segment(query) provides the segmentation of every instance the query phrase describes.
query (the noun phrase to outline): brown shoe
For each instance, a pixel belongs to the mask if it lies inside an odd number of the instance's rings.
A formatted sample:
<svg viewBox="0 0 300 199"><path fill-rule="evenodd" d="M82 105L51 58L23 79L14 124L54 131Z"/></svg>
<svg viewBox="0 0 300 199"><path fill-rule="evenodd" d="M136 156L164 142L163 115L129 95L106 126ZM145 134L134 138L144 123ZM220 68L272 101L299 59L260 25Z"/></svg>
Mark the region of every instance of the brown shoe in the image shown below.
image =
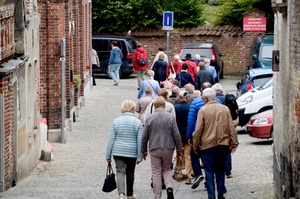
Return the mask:
<svg viewBox="0 0 300 199"><path fill-rule="evenodd" d="M231 175L227 175L227 178L233 178L233 176Z"/></svg>
<svg viewBox="0 0 300 199"><path fill-rule="evenodd" d="M191 178L188 178L185 182L185 184L189 185L192 184Z"/></svg>

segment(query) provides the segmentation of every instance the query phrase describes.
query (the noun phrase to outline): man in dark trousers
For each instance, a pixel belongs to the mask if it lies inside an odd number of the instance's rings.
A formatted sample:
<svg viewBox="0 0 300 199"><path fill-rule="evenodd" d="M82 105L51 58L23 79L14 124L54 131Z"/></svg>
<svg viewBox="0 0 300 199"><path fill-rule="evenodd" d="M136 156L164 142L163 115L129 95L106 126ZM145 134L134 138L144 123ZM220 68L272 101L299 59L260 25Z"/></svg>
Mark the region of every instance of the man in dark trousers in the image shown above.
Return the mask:
<svg viewBox="0 0 300 199"><path fill-rule="evenodd" d="M237 133L233 124L231 114L229 110L226 106L219 103L215 101L216 95L215 89L208 88L202 91L202 97L205 104L199 111L197 116L197 120L196 129L193 135L193 149L196 154L199 154L201 152L202 161L204 162L205 176L207 187L208 199L215 199L215 177L216 179L217 188L218 194L218 199L225 199L224 195L227 191L225 185L225 160L227 151L235 152L238 145L238 140Z"/></svg>
<svg viewBox="0 0 300 199"><path fill-rule="evenodd" d="M188 104L190 94L186 91L180 91L179 95L180 99L180 101L176 106L175 104L176 119L177 125L179 129L181 137L182 144L184 151L185 165L185 169L188 175L188 179L185 182L185 184L191 184L192 172L192 168L190 155L191 147L188 143L187 136L186 138L187 126L187 122L190 106L189 102Z"/></svg>
<svg viewBox="0 0 300 199"><path fill-rule="evenodd" d="M196 90L200 90L202 86L202 84L205 82L209 82L212 86L215 82L213 76L213 74L209 71L205 69L205 64L202 62L199 63L200 69L196 74L195 81L195 88Z"/></svg>

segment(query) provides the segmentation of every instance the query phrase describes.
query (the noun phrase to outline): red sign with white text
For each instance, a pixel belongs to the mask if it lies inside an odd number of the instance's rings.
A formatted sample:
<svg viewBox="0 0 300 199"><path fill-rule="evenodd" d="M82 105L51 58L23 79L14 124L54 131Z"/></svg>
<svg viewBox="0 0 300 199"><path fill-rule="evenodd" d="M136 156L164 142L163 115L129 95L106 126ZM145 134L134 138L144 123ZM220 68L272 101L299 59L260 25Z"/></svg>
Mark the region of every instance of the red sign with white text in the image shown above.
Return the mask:
<svg viewBox="0 0 300 199"><path fill-rule="evenodd" d="M263 18L243 18L243 31L266 31L266 19L265 17Z"/></svg>

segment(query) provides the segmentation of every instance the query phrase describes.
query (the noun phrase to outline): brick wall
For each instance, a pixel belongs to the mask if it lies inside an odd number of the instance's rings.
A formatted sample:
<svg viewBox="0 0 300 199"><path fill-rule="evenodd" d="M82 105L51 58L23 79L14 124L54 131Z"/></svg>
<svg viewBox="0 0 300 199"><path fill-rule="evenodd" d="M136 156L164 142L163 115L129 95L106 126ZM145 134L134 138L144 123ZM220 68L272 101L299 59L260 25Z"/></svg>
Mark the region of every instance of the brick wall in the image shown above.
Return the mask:
<svg viewBox="0 0 300 199"><path fill-rule="evenodd" d="M221 53L225 53L227 55L222 58L224 65L224 73L243 73L248 63L245 58L250 56L247 54L245 54L245 41L244 43L245 36L233 37L229 35L213 36L181 36L178 34L170 34L170 53L169 57L172 62L174 54L179 54L181 49L184 44L189 43L212 43L216 45ZM167 41L166 37L135 37L136 41L148 46L145 48L148 54L151 65L158 50L159 47L163 47L167 50ZM249 45L251 45L254 36L251 41ZM256 32L255 36L258 34Z"/></svg>
<svg viewBox="0 0 300 199"><path fill-rule="evenodd" d="M91 28L91 4L88 0L70 1L55 0L49 1L43 0L39 0L39 13L41 14L40 37L40 51L41 73L40 77L41 81L41 94L40 98L42 115L47 118L48 125L49 129L59 129L61 126L61 74L61 62L59 61L60 55L60 39L64 37L66 41L65 74L65 91L66 107L65 105L66 118L70 118L73 107L78 105L78 101L79 97L84 95L84 84L78 89L74 86L70 84L70 70L73 70L73 75L79 75L84 83L84 70L91 60L88 57L88 48L91 44L90 34ZM85 78L89 79L89 75Z"/></svg>
<svg viewBox="0 0 300 199"><path fill-rule="evenodd" d="M4 185L4 189L6 189L10 187L12 183L13 173L13 120L14 115L13 108L13 91L12 78L12 74L9 75L5 76L0 79L0 92L5 94L4 95L4 103L5 105L4 110L5 114L4 118L5 124L5 141L4 146L5 150L4 159L4 180L5 184Z"/></svg>

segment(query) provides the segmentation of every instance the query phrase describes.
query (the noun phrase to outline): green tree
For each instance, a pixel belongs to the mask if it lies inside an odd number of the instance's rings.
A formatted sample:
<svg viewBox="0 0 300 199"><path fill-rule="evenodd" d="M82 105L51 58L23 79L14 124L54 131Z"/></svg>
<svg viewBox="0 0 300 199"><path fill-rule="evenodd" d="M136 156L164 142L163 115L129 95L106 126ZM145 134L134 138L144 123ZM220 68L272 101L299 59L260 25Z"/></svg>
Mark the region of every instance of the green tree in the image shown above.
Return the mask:
<svg viewBox="0 0 300 199"><path fill-rule="evenodd" d="M174 26L176 27L184 25L187 26L198 26L203 24L203 19L201 19L202 13L202 8L198 1L200 0L180 0L176 1L170 0L121 0L117 1L109 0L94 0L92 9L93 19L93 31L104 31L114 33L118 33L123 32L129 30L134 30L140 28L162 26L162 19L163 11L174 11Z"/></svg>
<svg viewBox="0 0 300 199"><path fill-rule="evenodd" d="M267 30L272 32L274 29L273 24L274 26L274 15L272 11L271 4L271 0L221 0L220 3L221 8L219 9L223 11L218 13L218 18L216 21L216 25L229 25L242 26L243 21L244 13L249 11L253 9L253 8L257 8L265 12L266 12L267 22Z"/></svg>

